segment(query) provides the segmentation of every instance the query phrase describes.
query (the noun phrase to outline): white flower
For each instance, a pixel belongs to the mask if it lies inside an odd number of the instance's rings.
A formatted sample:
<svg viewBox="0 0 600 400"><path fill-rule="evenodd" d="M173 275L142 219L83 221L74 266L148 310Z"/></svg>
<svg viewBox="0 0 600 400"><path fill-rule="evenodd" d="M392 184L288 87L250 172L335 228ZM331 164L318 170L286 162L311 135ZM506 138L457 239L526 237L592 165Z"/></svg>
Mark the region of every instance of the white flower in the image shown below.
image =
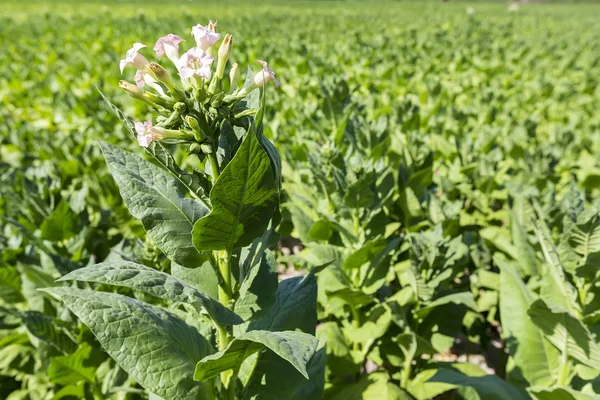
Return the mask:
<svg viewBox="0 0 600 400"><path fill-rule="evenodd" d="M509 12L517 12L519 9L519 5L517 3L514 3L510 4L510 5L508 9Z"/></svg>
<svg viewBox="0 0 600 400"><path fill-rule="evenodd" d="M129 64L133 65L137 69L145 69L149 63L147 59L143 55L139 54L139 50L148 46L146 46L140 43L134 43L132 48L128 50L126 54L126 58L120 61L120 70L122 74L124 69Z"/></svg>
<svg viewBox="0 0 600 400"><path fill-rule="evenodd" d="M473 7L469 7L468 9L467 7L467 11L466 9L467 14L471 15L475 13L475 9Z"/></svg>
<svg viewBox="0 0 600 400"><path fill-rule="evenodd" d="M220 34L216 33L214 30L215 23L214 25L211 20L207 28L199 24L193 27L191 33L194 37L198 47L204 51L217 42L220 38Z"/></svg>
<svg viewBox="0 0 600 400"><path fill-rule="evenodd" d="M178 63L179 72L182 78L186 79L194 76L198 76L206 79L210 78L211 67L210 67L215 58L206 53L201 48L195 47L190 49L184 54L183 54Z"/></svg>
<svg viewBox="0 0 600 400"><path fill-rule="evenodd" d="M163 96L167 96L166 95L163 89L153 77L147 73L139 69L134 77L134 80L139 88L143 88L146 84L153 89Z"/></svg>
<svg viewBox="0 0 600 400"><path fill-rule="evenodd" d="M159 140L163 139L162 135L156 129L152 124L152 120L149 120L145 122L135 122L134 124L137 135L137 139L139 144L144 147L148 147L153 140Z"/></svg>
<svg viewBox="0 0 600 400"><path fill-rule="evenodd" d="M275 72L267 67L267 62L260 60L256 60L263 66L263 70L258 72L254 77L254 82L257 87L264 87L264 85L272 80L275 83L276 87L279 87L279 80L275 76Z"/></svg>
<svg viewBox="0 0 600 400"><path fill-rule="evenodd" d="M157 57L160 59L164 53L173 63L177 64L179 57L179 51L178 53L179 44L184 40L175 34L169 34L165 36L158 39L153 49L156 53Z"/></svg>

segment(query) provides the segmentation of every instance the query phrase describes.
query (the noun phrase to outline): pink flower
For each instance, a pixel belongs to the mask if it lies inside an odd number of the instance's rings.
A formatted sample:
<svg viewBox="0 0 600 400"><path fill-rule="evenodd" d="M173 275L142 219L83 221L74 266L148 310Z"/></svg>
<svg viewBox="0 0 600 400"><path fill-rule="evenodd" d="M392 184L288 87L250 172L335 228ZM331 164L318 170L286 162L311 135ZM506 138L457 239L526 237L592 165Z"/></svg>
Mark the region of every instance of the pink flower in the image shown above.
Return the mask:
<svg viewBox="0 0 600 400"><path fill-rule="evenodd" d="M132 48L126 52L126 58L120 61L120 70L122 74L124 69L129 64L133 65L137 69L144 69L149 63L147 59L142 55L138 53L140 49L148 47L140 43L134 43Z"/></svg>
<svg viewBox="0 0 600 400"><path fill-rule="evenodd" d="M158 39L153 49L156 53L157 57L160 59L164 53L169 59L176 64L179 58L178 48L183 39L176 35L172 34L169 34L165 36Z"/></svg>
<svg viewBox="0 0 600 400"><path fill-rule="evenodd" d="M211 70L210 66L214 60L214 58L203 51L201 48L196 47L190 49L184 54L183 54L178 63L179 73L184 80L193 76L197 76L209 79Z"/></svg>
<svg viewBox="0 0 600 400"><path fill-rule="evenodd" d="M151 142L155 140L160 140L164 138L159 131L152 125L152 120L149 120L143 123L141 122L135 122L134 124L137 135L137 139L139 144L145 148L149 146Z"/></svg>
<svg viewBox="0 0 600 400"><path fill-rule="evenodd" d="M275 72L271 70L267 67L267 62L260 60L256 60L263 66L263 70L257 73L254 77L254 82L257 87L264 87L265 84L273 80L277 87L279 87L279 80L275 76Z"/></svg>
<svg viewBox="0 0 600 400"><path fill-rule="evenodd" d="M215 23L214 25L211 21L207 27L205 27L199 24L193 27L191 33L194 37L198 47L202 49L202 50L206 50L220 39L220 34L216 33L214 30Z"/></svg>
<svg viewBox="0 0 600 400"><path fill-rule="evenodd" d="M134 80L139 88L143 88L146 84L153 89L163 96L167 96L166 95L163 89L153 77L147 73L142 70L138 70L134 76Z"/></svg>

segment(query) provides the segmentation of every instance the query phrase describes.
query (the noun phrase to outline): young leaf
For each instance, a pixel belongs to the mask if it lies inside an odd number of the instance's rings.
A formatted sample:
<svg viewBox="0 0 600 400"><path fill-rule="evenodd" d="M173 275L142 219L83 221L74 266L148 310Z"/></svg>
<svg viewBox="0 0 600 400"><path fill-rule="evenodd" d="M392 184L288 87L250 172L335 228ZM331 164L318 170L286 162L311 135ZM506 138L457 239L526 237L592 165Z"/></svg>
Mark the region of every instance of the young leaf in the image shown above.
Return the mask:
<svg viewBox="0 0 600 400"><path fill-rule="evenodd" d="M160 249L171 260L184 266L199 266L203 260L192 244L192 237L191 233L194 223L201 217L208 213L208 209L199 202L183 197L178 190L176 181L160 168L137 156L102 141L101 146L109 168L119 187L121 195L133 216L141 220L148 234Z"/></svg>
<svg viewBox="0 0 600 400"><path fill-rule="evenodd" d="M313 336L300 332L288 331L282 332L256 331L247 332L233 339L224 350L205 357L197 363L194 380L203 381L209 379L224 371L240 367L245 359L251 355L265 348L269 349L291 364L307 379L309 378L307 367L308 362L315 352L319 341Z"/></svg>
<svg viewBox="0 0 600 400"><path fill-rule="evenodd" d="M210 199L213 206L211 213L198 220L193 227L193 244L201 252L213 250L233 250L248 245L265 231L273 215L278 199L278 186L275 181L269 157L259 143L255 133L251 130L247 134L242 144L231 161L221 173L210 194Z"/></svg>
<svg viewBox="0 0 600 400"><path fill-rule="evenodd" d="M210 385L192 381L196 362L213 351L207 340L194 329L170 312L135 299L116 294L63 287L43 290L60 298L92 331L102 346L112 358L144 388L165 398L192 400L199 398L212 398Z"/></svg>
<svg viewBox="0 0 600 400"><path fill-rule="evenodd" d="M193 305L199 312L204 308L212 319L223 325L239 324L243 322L241 318L216 300L211 298L201 291L185 282L170 275L132 262L124 261L106 262L76 270L62 277L59 281L74 280L107 284L127 287L145 292L157 297L174 301Z"/></svg>
<svg viewBox="0 0 600 400"><path fill-rule="evenodd" d="M582 322L572 315L562 307L546 303L543 299L539 299L532 303L528 311L529 315L535 324L542 330L546 337L556 348L562 352L566 351L569 356L590 367L600 370L600 350L591 333Z"/></svg>

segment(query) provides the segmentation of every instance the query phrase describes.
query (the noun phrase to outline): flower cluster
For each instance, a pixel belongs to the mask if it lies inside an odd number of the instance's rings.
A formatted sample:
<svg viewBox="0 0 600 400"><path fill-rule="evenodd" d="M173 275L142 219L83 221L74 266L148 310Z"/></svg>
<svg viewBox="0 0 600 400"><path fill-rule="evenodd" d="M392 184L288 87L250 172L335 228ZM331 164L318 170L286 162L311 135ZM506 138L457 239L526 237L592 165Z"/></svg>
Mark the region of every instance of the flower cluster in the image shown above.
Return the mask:
<svg viewBox="0 0 600 400"><path fill-rule="evenodd" d="M269 69L265 61L257 60L263 68L243 86L239 88L240 69L237 63L233 63L229 69L228 79L223 79L232 53L233 37L229 33L221 39L221 34L216 32L216 22L210 21L207 26L197 25L192 27L191 33L196 45L180 56L180 44L185 40L174 34L169 34L158 39L153 48L159 61L164 55L174 64L179 76L180 83L174 83L166 69L156 62L151 62L141 53L147 46L141 43L135 43L120 63L121 74L130 65L137 69L134 79L136 85L123 80L118 84L129 95L148 104L157 111L156 124L152 120L134 123L139 144L147 148L153 141L168 140L174 143L192 143L191 150L206 153L211 152L222 123L226 121L233 125L242 125L242 120L254 112L246 108L242 100L255 89L263 87L272 80L278 88L279 82L273 71ZM219 41L221 42L216 55L214 49Z"/></svg>

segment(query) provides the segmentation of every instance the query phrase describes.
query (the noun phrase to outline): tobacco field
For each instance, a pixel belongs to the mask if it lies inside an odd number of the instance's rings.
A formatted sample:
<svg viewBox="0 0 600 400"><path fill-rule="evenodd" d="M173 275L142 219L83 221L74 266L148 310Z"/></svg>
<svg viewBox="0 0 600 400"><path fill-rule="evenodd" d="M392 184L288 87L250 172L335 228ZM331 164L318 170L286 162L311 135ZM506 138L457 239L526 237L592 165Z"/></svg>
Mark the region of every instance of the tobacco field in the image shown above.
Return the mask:
<svg viewBox="0 0 600 400"><path fill-rule="evenodd" d="M0 1L0 400L264 399L269 400L599 400L600 388L600 3L590 2L509 3L502 1L380 1L214 2L158 0L22 2Z"/></svg>

